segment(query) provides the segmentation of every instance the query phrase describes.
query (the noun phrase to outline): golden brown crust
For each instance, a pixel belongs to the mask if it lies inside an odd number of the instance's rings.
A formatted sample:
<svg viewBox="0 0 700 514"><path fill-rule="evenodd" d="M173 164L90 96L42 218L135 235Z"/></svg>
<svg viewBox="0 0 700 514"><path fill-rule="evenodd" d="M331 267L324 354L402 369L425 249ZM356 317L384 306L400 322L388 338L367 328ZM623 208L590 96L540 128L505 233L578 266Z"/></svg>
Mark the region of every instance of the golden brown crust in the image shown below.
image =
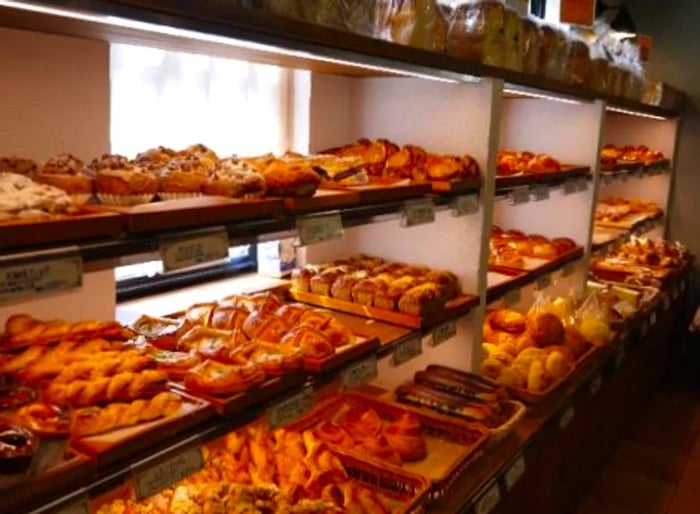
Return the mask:
<svg viewBox="0 0 700 514"><path fill-rule="evenodd" d="M500 309L490 314L488 318L491 327L495 330L502 330L514 334L521 334L527 329L527 320L525 316L517 311L506 309Z"/></svg>
<svg viewBox="0 0 700 514"><path fill-rule="evenodd" d="M565 338L565 330L561 321L556 315L549 313L545 313L530 317L527 321L528 330L534 342L541 347L564 344Z"/></svg>
<svg viewBox="0 0 700 514"><path fill-rule="evenodd" d="M237 366L220 363L211 360L207 360L192 369L185 375L184 382L186 389L210 395L223 396L244 392L262 383L265 379L265 374L261 367L255 365Z"/></svg>
<svg viewBox="0 0 700 514"><path fill-rule="evenodd" d="M398 310L407 314L419 316L433 310L438 306L444 295L444 290L438 285L430 282L419 285L408 290L400 299L398 303Z"/></svg>
<svg viewBox="0 0 700 514"><path fill-rule="evenodd" d="M296 163L292 164L279 160L275 160L267 165L261 172L265 180L268 194L271 196L288 197L309 197L314 195L321 181L320 177L309 164L301 163Z"/></svg>

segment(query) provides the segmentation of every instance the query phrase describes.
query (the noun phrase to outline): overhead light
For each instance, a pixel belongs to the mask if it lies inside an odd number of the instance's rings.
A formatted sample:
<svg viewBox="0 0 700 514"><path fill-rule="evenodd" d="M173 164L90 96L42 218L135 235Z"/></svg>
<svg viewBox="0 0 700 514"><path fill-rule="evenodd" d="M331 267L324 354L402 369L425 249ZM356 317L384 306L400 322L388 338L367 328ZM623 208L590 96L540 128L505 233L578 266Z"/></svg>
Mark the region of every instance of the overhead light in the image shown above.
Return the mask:
<svg viewBox="0 0 700 514"><path fill-rule="evenodd" d="M479 82L480 78L464 74L454 74L454 78L431 73L406 70L381 65L361 63L346 59L340 59L299 50L293 50L219 35L211 34L113 16L88 13L74 10L53 7L10 0L0 0L0 7L4 7L93 23L189 40L193 40L225 46L244 49L326 63L335 64L352 68L370 70L394 75L420 78L435 81L451 83L460 83L464 82L473 83Z"/></svg>
<svg viewBox="0 0 700 514"><path fill-rule="evenodd" d="M656 120L663 121L667 120L669 118L662 116L654 115L637 111L620 108L611 106L607 106L606 111L623 114Z"/></svg>
<svg viewBox="0 0 700 514"><path fill-rule="evenodd" d="M583 102L568 97L544 94L544 93L537 92L527 89L514 89L510 87L503 88L503 93L519 96L546 100L569 104L574 104L579 105Z"/></svg>

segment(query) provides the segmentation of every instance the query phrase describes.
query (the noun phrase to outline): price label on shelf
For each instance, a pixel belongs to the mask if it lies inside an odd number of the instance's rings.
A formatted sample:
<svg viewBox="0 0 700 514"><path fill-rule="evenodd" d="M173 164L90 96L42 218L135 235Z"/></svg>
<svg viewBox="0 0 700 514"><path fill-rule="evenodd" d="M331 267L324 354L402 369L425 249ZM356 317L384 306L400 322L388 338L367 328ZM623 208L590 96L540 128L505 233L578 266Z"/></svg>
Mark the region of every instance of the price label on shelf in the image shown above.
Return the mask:
<svg viewBox="0 0 700 514"><path fill-rule="evenodd" d="M629 171L629 175L632 177L640 177L642 176L644 172L644 168L642 167L638 167L634 168Z"/></svg>
<svg viewBox="0 0 700 514"><path fill-rule="evenodd" d="M422 336L419 334L396 346L393 353L392 363L394 366L398 366L407 362L417 357L422 354Z"/></svg>
<svg viewBox="0 0 700 514"><path fill-rule="evenodd" d="M563 193L566 195L575 194L578 190L577 183L576 179L567 179L563 184Z"/></svg>
<svg viewBox="0 0 700 514"><path fill-rule="evenodd" d="M601 388L603 379L602 374L599 373L590 380L589 386L590 396L594 396L597 395Z"/></svg>
<svg viewBox="0 0 700 514"><path fill-rule="evenodd" d="M615 368L618 369L622 366L626 357L626 353L624 348L623 348L616 354L614 364L615 364Z"/></svg>
<svg viewBox="0 0 700 514"><path fill-rule="evenodd" d="M66 291L80 288L83 283L83 265L81 256L76 249L68 249L39 253L41 254L9 256L0 260L0 303L12 301L27 297Z"/></svg>
<svg viewBox="0 0 700 514"><path fill-rule="evenodd" d="M513 307L519 303L521 299L521 294L520 289L513 289L506 292L503 297L504 304L507 309Z"/></svg>
<svg viewBox="0 0 700 514"><path fill-rule="evenodd" d="M536 283L536 287L535 285L536 290L543 290L550 286L552 281L551 278L551 274L546 274L537 278Z"/></svg>
<svg viewBox="0 0 700 514"><path fill-rule="evenodd" d="M443 323L435 328L432 333L431 342L431 346L437 346L447 341L456 335L457 331L457 324L456 320L453 320Z"/></svg>
<svg viewBox="0 0 700 514"><path fill-rule="evenodd" d="M434 201L428 198L416 200L411 200L404 203L404 211L402 221L402 226L406 227L410 227L418 225L433 223L436 218L436 209Z"/></svg>
<svg viewBox="0 0 700 514"><path fill-rule="evenodd" d="M614 181L614 176L610 173L604 173L602 177L604 186L605 185L609 185L613 183Z"/></svg>
<svg viewBox="0 0 700 514"><path fill-rule="evenodd" d="M541 201L546 200L550 198L550 190L548 185L544 184L538 184L533 187L532 192L535 201Z"/></svg>
<svg viewBox="0 0 700 514"><path fill-rule="evenodd" d="M341 376L341 386L342 390L350 390L374 379L378 376L378 362L376 356L372 356L359 362L349 366L342 371Z"/></svg>
<svg viewBox="0 0 700 514"><path fill-rule="evenodd" d="M575 416L574 405L570 405L562 414L559 419L559 428L563 431L570 425L573 420Z"/></svg>
<svg viewBox="0 0 700 514"><path fill-rule="evenodd" d="M342 219L339 213L326 214L328 215L302 217L297 219L297 231L299 239L299 243L303 246L311 245L323 242L342 238L344 234Z"/></svg>
<svg viewBox="0 0 700 514"><path fill-rule="evenodd" d="M573 262L569 262L564 265L562 269L562 276L565 277L569 276L573 274L575 270L575 263Z"/></svg>
<svg viewBox="0 0 700 514"><path fill-rule="evenodd" d="M582 177L578 178L576 183L577 185L577 190L580 192L584 192L588 190L588 179L585 177Z"/></svg>
<svg viewBox="0 0 700 514"><path fill-rule="evenodd" d="M489 514L494 511L501 499L500 490L497 480L493 480L486 490L477 501L475 507L475 514Z"/></svg>
<svg viewBox="0 0 700 514"><path fill-rule="evenodd" d="M267 415L270 427L273 429L279 428L287 424L301 416L310 410L313 406L315 402L315 392L313 387L306 387L303 391L280 402L268 409Z"/></svg>
<svg viewBox="0 0 700 514"><path fill-rule="evenodd" d="M510 491L517 483L522 477L525 474L526 466L524 457L521 453L513 462L504 474L504 480L507 490Z"/></svg>
<svg viewBox="0 0 700 514"><path fill-rule="evenodd" d="M518 205L530 202L530 188L527 186L523 186L521 187L513 187L509 195L510 205Z"/></svg>
<svg viewBox="0 0 700 514"><path fill-rule="evenodd" d="M226 260L229 255L229 237L224 227L216 230L187 237L163 240L160 247L160 251L164 272L170 272L185 269L207 263Z"/></svg>
<svg viewBox="0 0 700 514"><path fill-rule="evenodd" d="M144 468L138 467L131 467L134 475L134 487L137 500L141 501L154 495L194 473L202 468L204 463L200 447L191 447L172 456L162 460L158 463Z"/></svg>
<svg viewBox="0 0 700 514"><path fill-rule="evenodd" d="M461 217L476 214L479 209L478 195L474 194L466 195L458 196L452 203L452 213L454 217Z"/></svg>

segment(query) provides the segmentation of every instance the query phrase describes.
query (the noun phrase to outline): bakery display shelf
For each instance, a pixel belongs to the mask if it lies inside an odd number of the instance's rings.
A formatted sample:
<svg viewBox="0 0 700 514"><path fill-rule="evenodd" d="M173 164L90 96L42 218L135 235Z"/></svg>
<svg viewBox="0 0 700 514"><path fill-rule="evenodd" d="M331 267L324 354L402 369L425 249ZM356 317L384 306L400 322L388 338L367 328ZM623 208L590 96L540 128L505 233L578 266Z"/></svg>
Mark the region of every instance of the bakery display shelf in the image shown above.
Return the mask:
<svg viewBox="0 0 700 514"><path fill-rule="evenodd" d="M496 176L496 194L504 194L517 187L544 185L552 187L560 185L570 179L581 178L588 180L592 178L590 167L584 166L579 166L563 165L561 171L535 174L520 174L509 176Z"/></svg>
<svg viewBox="0 0 700 514"><path fill-rule="evenodd" d="M635 227L631 229L606 227L607 226L594 225L594 231L592 245L593 252L602 252L610 248L614 248L628 239L633 236L641 237L658 227L663 226L665 219L662 214L661 216L649 218L641 222ZM596 234L600 235L596 239Z"/></svg>
<svg viewBox="0 0 700 514"><path fill-rule="evenodd" d="M635 171L640 171L644 174L648 174L660 171L669 170L671 163L670 159L664 158L650 162L619 162L612 166L612 167L604 165L601 168L601 172L603 176L612 176L628 174Z"/></svg>
<svg viewBox="0 0 700 514"><path fill-rule="evenodd" d="M398 75L431 77L437 79L472 82L475 77L491 77L504 80L510 89L528 92L533 89L582 101L603 99L613 108L668 118L677 116L679 112L609 95L600 95L584 88L417 48L400 45L322 26L297 21L256 10L209 0L192 3L185 0L121 0L117 3L98 0L45 0L36 3L0 7L1 26L120 43L138 44L228 57L267 64L354 76Z"/></svg>
<svg viewBox="0 0 700 514"><path fill-rule="evenodd" d="M526 286L535 282L544 276L559 270L581 259L584 254L584 248L578 248L531 270L518 270L511 268L496 266L489 266L489 270L501 274L507 274L513 278L488 288L487 293L487 303L491 303L496 301L511 291L521 289Z"/></svg>
<svg viewBox="0 0 700 514"><path fill-rule="evenodd" d="M356 186L329 186L325 184L321 186L322 188L340 192L350 192L357 195L358 203L363 204L379 203L384 202L402 200L420 197L430 194L434 190L431 184L421 183L406 182L404 183L391 184L371 183L366 185ZM450 192L450 190L447 186L443 191ZM450 183L442 183L448 185ZM476 187L478 190L478 183Z"/></svg>
<svg viewBox="0 0 700 514"><path fill-rule="evenodd" d="M424 329L436 326L446 321L466 314L479 304L478 296L463 294L447 302L441 307L436 306L430 312L420 316L408 314L398 311L389 310L324 296L309 292L290 289L289 293L291 297L297 301L351 314L415 329Z"/></svg>

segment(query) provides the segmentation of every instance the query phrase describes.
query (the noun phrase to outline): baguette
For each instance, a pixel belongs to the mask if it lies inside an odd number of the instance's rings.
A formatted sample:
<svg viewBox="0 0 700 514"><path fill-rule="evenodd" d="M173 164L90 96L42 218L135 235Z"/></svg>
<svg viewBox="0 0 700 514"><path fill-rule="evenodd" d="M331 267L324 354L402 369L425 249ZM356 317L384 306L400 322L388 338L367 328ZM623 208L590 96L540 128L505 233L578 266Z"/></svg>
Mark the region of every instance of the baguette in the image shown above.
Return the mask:
<svg viewBox="0 0 700 514"><path fill-rule="evenodd" d="M411 384L399 386L396 391L397 399L401 402L430 408L441 413L460 417L472 421L485 423L494 414L492 409L488 406L484 404L478 404L454 395L418 385Z"/></svg>

